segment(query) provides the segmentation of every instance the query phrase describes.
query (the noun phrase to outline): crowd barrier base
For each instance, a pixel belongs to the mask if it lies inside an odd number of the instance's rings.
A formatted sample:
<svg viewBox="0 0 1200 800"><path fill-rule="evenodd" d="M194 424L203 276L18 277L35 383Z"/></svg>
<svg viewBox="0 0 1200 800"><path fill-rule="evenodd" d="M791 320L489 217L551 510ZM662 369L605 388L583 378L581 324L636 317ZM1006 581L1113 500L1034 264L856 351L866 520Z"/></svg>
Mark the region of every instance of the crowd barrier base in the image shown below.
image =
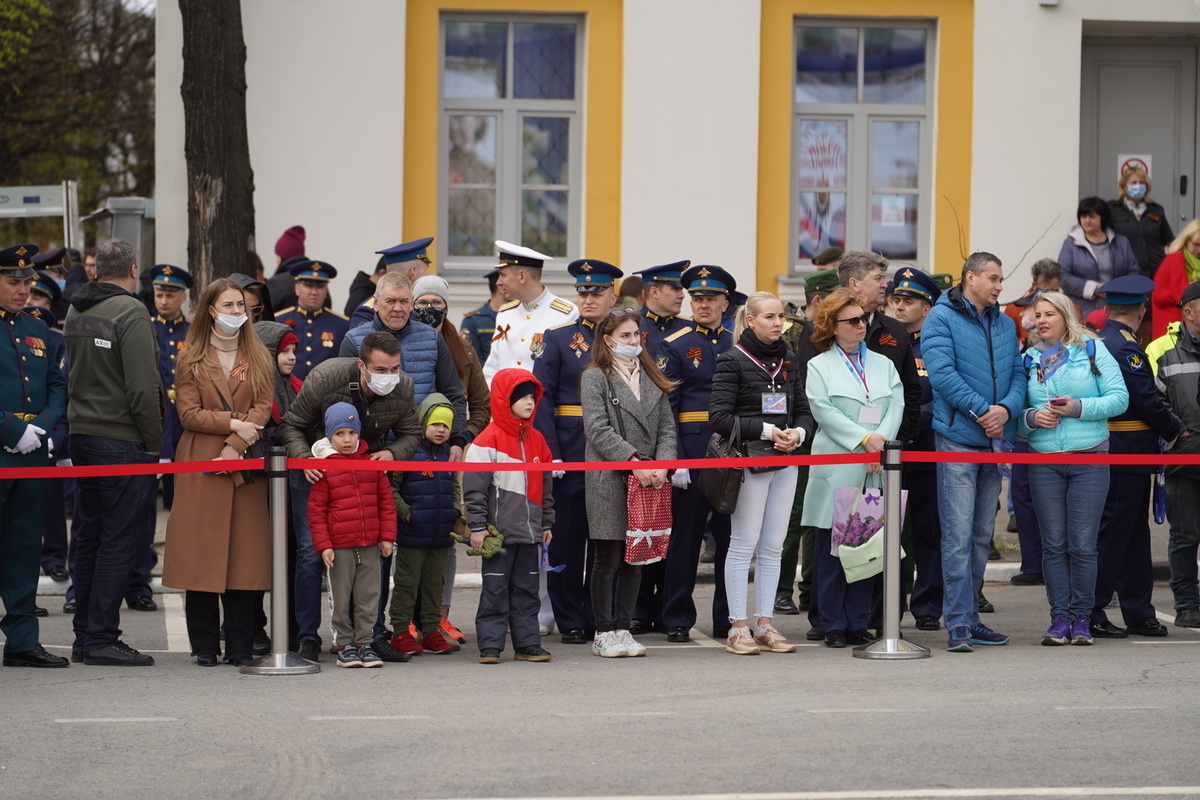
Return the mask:
<svg viewBox="0 0 1200 800"><path fill-rule="evenodd" d="M901 456L902 444L897 441L888 441L885 445L883 456L885 509L884 542L884 570L883 637L871 643L854 648L853 656L857 658L894 660L930 658L931 653L929 649L900 638L900 583L902 520L901 501Z"/></svg>
<svg viewBox="0 0 1200 800"><path fill-rule="evenodd" d="M288 490L287 453L286 448L274 447L266 460L266 474L269 484L269 497L272 532L272 580L270 630L273 652L239 668L240 673L250 675L296 675L320 673L320 665L287 651L289 637L288 624L288 596L290 589L288 570L287 514Z"/></svg>

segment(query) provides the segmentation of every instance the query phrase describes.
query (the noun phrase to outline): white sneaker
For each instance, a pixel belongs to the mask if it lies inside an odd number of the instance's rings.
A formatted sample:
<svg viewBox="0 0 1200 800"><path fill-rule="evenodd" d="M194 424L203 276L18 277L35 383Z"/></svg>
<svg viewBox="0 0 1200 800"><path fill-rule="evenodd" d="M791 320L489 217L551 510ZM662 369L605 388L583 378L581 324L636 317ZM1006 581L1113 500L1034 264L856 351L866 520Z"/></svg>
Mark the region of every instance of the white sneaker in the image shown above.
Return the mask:
<svg viewBox="0 0 1200 800"><path fill-rule="evenodd" d="M628 656L633 657L638 657L646 655L646 648L642 645L634 640L629 630L619 630L615 632L621 645L623 645Z"/></svg>
<svg viewBox="0 0 1200 800"><path fill-rule="evenodd" d="M548 625L543 623L539 623L539 632L542 637L552 634L554 629L552 625Z"/></svg>
<svg viewBox="0 0 1200 800"><path fill-rule="evenodd" d="M613 658L624 657L628 655L627 650L621 642L615 631L597 632L593 646L593 653L598 656L605 658Z"/></svg>

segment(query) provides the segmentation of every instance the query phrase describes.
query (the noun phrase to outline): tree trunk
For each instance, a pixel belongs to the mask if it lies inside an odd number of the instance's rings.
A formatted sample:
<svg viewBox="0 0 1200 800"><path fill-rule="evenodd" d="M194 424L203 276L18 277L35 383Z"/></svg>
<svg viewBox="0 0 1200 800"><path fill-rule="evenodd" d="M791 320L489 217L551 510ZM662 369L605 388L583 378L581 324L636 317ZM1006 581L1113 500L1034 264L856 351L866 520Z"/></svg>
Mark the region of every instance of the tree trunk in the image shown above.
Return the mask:
<svg viewBox="0 0 1200 800"><path fill-rule="evenodd" d="M250 162L245 101L247 87L245 73L246 51L243 34L240 0L179 0L183 29L183 80L181 90L185 116L185 151L188 179L188 213L189 219L188 268L193 275L197 294L214 278L237 272L254 273L250 266L255 250L253 174Z"/></svg>

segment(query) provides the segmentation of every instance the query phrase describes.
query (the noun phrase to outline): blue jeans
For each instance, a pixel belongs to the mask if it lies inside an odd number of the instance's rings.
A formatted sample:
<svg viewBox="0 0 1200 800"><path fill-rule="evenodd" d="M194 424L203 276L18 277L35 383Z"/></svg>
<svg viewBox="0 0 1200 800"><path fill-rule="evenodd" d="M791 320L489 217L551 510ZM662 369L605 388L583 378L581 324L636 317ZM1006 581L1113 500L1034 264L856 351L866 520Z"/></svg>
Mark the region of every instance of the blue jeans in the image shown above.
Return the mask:
<svg viewBox="0 0 1200 800"><path fill-rule="evenodd" d="M1002 476L993 463L937 463L938 501L942 528L943 612L946 628L978 624L978 595L982 582L994 528ZM937 452L991 453L991 448L966 446L937 434L936 446Z"/></svg>
<svg viewBox="0 0 1200 800"><path fill-rule="evenodd" d="M289 475L289 498L295 540L296 558L294 586L295 613L297 625L297 641L314 640L320 645L322 640L318 632L321 621L321 588L324 565L320 555L313 547L307 507L311 487L306 478L303 470L290 470Z"/></svg>
<svg viewBox="0 0 1200 800"><path fill-rule="evenodd" d="M1198 585L1197 553L1200 548L1200 510L1197 503L1200 490L1200 479L1189 474L1168 475L1166 483L1168 517L1170 524L1170 535L1168 545L1168 559L1171 575L1169 584L1174 597L1175 610L1200 607L1200 589ZM1178 470L1182 473L1195 470Z"/></svg>
<svg viewBox="0 0 1200 800"><path fill-rule="evenodd" d="M1095 601L1097 562L1097 537L1109 484L1108 465L1074 464L1030 464L1029 473L1032 495L1042 534L1042 571L1052 617L1063 616L1089 618Z"/></svg>
<svg viewBox="0 0 1200 800"><path fill-rule="evenodd" d="M147 520L154 519L157 476L150 475L83 477L78 479L81 503L75 511L79 526L74 573L74 589L78 606L74 618L75 647L91 651L108 646L120 637L120 607L125 597L135 560L146 544ZM82 434L70 434L71 457L75 466L110 466L157 463L159 457L148 454L143 444Z"/></svg>

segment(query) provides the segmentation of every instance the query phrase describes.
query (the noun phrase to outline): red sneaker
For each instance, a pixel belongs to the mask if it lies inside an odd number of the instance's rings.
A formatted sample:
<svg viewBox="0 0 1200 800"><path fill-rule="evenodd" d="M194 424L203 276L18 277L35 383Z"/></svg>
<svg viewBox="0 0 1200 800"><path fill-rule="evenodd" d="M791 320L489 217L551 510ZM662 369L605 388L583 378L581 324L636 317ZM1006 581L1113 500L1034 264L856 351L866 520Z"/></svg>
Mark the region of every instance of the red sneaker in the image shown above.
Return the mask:
<svg viewBox="0 0 1200 800"><path fill-rule="evenodd" d="M390 641L391 646L396 650L402 653L417 654L422 653L422 645L413 634L411 629L395 635Z"/></svg>
<svg viewBox="0 0 1200 800"><path fill-rule="evenodd" d="M441 630L444 636L461 644L465 644L468 640L465 634L446 618L442 618L438 624L439 629Z"/></svg>
<svg viewBox="0 0 1200 800"><path fill-rule="evenodd" d="M424 653L435 654L443 654L452 652L454 648L445 638L438 627L424 635L420 645Z"/></svg>

